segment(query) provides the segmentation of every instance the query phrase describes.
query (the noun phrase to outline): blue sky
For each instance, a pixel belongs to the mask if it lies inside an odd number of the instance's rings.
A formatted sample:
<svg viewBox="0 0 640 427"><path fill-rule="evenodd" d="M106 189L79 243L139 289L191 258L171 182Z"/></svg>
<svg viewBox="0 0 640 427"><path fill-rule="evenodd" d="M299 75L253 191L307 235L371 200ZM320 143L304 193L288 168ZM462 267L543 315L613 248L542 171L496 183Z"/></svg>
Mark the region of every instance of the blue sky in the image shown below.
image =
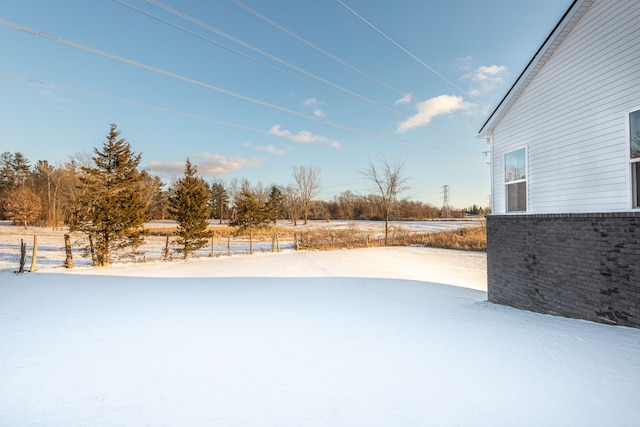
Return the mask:
<svg viewBox="0 0 640 427"><path fill-rule="evenodd" d="M187 157L198 166L200 176L225 180L244 178L267 185L292 183L292 167L301 165L319 167L323 200L347 190L366 195L372 188L359 171L382 159L403 161L411 188L403 196L441 206L443 185L449 185L451 206L489 205L488 145L475 137L480 127L570 4L571 0L460 0L442 1L320 0L314 1L266 0L62 0L58 1L0 0L0 152L22 152L30 161L47 160L55 164L102 145L110 123L116 123L135 151L143 154L141 165L169 182L182 174Z"/></svg>

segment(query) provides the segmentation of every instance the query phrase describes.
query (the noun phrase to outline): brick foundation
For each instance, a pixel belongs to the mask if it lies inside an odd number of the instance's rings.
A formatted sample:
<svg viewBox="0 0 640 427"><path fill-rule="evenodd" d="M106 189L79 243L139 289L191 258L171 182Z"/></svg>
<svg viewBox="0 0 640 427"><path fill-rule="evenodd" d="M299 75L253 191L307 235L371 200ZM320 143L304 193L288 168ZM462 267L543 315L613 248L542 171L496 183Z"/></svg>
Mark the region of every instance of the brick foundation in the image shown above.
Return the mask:
<svg viewBox="0 0 640 427"><path fill-rule="evenodd" d="M487 218L487 235L488 293L489 301L531 311L584 319L599 322L636 327L640 327L640 212L619 213L526 215L492 215Z"/></svg>

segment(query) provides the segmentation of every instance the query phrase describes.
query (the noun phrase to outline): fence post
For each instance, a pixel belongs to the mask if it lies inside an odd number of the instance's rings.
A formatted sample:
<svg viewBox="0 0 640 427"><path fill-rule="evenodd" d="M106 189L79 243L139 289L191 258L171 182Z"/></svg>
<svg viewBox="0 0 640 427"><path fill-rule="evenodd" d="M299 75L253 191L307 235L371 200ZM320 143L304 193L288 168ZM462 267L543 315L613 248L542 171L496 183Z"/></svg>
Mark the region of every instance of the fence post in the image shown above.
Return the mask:
<svg viewBox="0 0 640 427"><path fill-rule="evenodd" d="M164 251L164 261L167 261L169 254L169 237L167 234L166 239Z"/></svg>
<svg viewBox="0 0 640 427"><path fill-rule="evenodd" d="M73 268L74 266L71 249L70 236L67 234L64 235L65 244L66 260L64 266L67 268Z"/></svg>
<svg viewBox="0 0 640 427"><path fill-rule="evenodd" d="M34 235L34 241L32 255L31 263L29 272L34 272L36 267L37 254L38 246L38 240L37 235Z"/></svg>
<svg viewBox="0 0 640 427"><path fill-rule="evenodd" d="M21 239L21 254L19 264L19 268L18 273L24 273L24 267L26 259L26 244L25 244L23 239Z"/></svg>

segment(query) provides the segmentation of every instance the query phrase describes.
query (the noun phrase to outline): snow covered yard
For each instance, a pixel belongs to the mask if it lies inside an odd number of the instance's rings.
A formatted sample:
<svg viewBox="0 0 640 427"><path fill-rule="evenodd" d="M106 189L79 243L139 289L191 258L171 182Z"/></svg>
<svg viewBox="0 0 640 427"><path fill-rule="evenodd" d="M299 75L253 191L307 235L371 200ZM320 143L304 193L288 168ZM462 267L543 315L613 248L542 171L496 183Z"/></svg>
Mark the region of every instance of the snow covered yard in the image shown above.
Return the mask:
<svg viewBox="0 0 640 427"><path fill-rule="evenodd" d="M123 264L101 269L48 267L23 276L0 271L0 425L183 426L241 425L258 426L388 426L637 425L640 415L640 330L535 314L486 303L486 254L406 247L324 252L261 253L251 256L203 258L184 263Z"/></svg>

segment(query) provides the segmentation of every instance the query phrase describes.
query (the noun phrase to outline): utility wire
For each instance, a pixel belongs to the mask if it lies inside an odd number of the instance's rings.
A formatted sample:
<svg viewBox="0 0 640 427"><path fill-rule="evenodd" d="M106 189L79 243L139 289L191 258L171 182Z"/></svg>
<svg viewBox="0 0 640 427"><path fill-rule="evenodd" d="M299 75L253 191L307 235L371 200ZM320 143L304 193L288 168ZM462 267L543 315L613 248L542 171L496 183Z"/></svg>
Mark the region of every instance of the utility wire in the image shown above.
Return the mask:
<svg viewBox="0 0 640 427"><path fill-rule="evenodd" d="M256 133L288 139L287 137L278 135L271 132L244 125L203 116L171 109L159 106L104 94L74 87L55 83L12 73L0 70L0 76L33 83L60 90L77 93L84 95L108 100L166 113L234 128ZM366 153L370 153L372 151L355 148L345 147L340 147L341 150Z"/></svg>
<svg viewBox="0 0 640 427"><path fill-rule="evenodd" d="M317 117L306 114L244 95L168 71L119 56L90 47L46 33L4 20L0 19L0 24L33 35L78 49L134 66L143 69L217 92L268 108L310 120L353 133L400 144L414 146L429 149L447 151L472 152L468 150L458 150L417 143L397 138L391 137L352 127Z"/></svg>
<svg viewBox="0 0 640 427"><path fill-rule="evenodd" d="M234 4L252 14L262 20L299 41L338 63L348 68L366 78L400 95L405 95L406 93L388 84L383 82L346 61L334 55L318 46L306 39L283 26L243 3L238 0L229 0Z"/></svg>
<svg viewBox="0 0 640 427"><path fill-rule="evenodd" d="M169 77L199 86L262 106L329 125L347 130L352 128L302 113L283 107L253 98L200 81L171 72L122 57L77 43L48 34L0 19L0 24L12 28L69 46L101 56Z"/></svg>
<svg viewBox="0 0 640 427"><path fill-rule="evenodd" d="M469 150L457 150L416 143L375 133L334 122L299 112L283 107L253 98L203 82L174 73L155 67L138 62L83 45L7 21L0 19L0 25L19 30L27 33L101 56L169 77L221 93L246 101L265 107L324 124L336 128L382 140L407 145L436 150L449 151L469 152Z"/></svg>
<svg viewBox="0 0 640 427"><path fill-rule="evenodd" d="M34 83L61 90L78 93L85 95L109 100L144 108L176 115L204 121L258 133L273 135L267 131L229 122L193 114L170 109L154 105L112 96L69 86L64 85L3 71L0 71L0 75L10 78Z"/></svg>
<svg viewBox="0 0 640 427"><path fill-rule="evenodd" d="M122 0L111 0L117 3L132 10L198 38L212 44L257 63L316 87L347 99L366 105L371 104L358 99L349 98L347 93L335 91L311 80L307 80L300 76L277 67L273 65L250 56L240 51L227 46L207 37L201 35L184 27L167 20L137 7L127 3ZM457 136L461 136L459 133L441 128L428 123L428 126L443 132ZM387 107L383 105L378 104L373 106L380 110L389 111L402 115L399 111ZM443 114L443 112L435 107L429 106L430 110ZM401 94L403 92L397 91Z"/></svg>
<svg viewBox="0 0 640 427"><path fill-rule="evenodd" d="M420 59L389 36L350 7L341 0L335 0L350 12L393 44L420 64L439 77L450 85L471 98L475 98L474 97L441 74L433 68Z"/></svg>
<svg viewBox="0 0 640 427"><path fill-rule="evenodd" d="M179 30L198 38L208 43L215 45L232 53L243 57L258 64L265 66L286 75L297 79L306 83L331 92L337 95L342 95L315 82L305 79L297 74L285 70L267 62L262 61L236 49L234 49L210 38L206 37L188 29L137 7L120 0L112 0L112 1L155 20Z"/></svg>
<svg viewBox="0 0 640 427"><path fill-rule="evenodd" d="M351 97L348 94L331 89L331 88L314 81L306 79L299 75L275 66L267 62L258 59L236 49L232 48L212 39L199 34L180 25L174 23L149 12L127 3L121 0L112 0L112 1L148 17L198 38L208 43L212 44L251 61L269 68L275 71L296 79L305 83L349 100L371 107L370 103ZM372 106L377 109L387 111L387 108L381 108L377 106ZM393 110L393 113L400 114L397 110Z"/></svg>
<svg viewBox="0 0 640 427"><path fill-rule="evenodd" d="M397 114L403 115L404 114L388 106L361 95L319 76L293 64L263 50L259 48L207 24L191 16L177 10L156 0L146 0L150 3L168 12L193 23L205 29L221 36L254 52L295 70L307 76L317 80L325 84L378 107Z"/></svg>
<svg viewBox="0 0 640 427"><path fill-rule="evenodd" d="M229 0L229 1L285 33L305 44L315 50L366 78L400 95L406 95L406 93L397 89L392 86L381 81L361 70L344 60L330 53L276 22L238 0ZM431 110L444 115L443 111L431 106L427 106ZM428 65L424 64L435 73L439 75L435 70L431 69ZM458 89L465 93L462 89L454 85ZM434 127L433 125L429 125L430 127Z"/></svg>

